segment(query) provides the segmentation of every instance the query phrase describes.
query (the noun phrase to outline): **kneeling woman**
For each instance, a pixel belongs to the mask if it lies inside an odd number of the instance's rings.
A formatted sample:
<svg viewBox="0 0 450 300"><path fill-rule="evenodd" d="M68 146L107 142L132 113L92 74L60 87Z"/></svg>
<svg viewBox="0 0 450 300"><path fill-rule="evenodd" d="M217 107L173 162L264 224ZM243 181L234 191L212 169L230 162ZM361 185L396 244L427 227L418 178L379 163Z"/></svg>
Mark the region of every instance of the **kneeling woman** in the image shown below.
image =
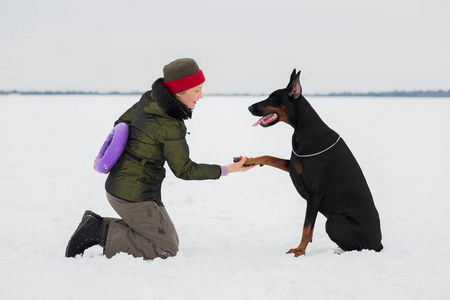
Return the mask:
<svg viewBox="0 0 450 300"><path fill-rule="evenodd" d="M205 77L194 60L186 58L173 61L163 68L164 78L157 79L152 86L152 90L145 93L138 102L123 114L115 124L123 122L129 124L129 135L124 153L111 170L106 181L107 200L122 219L104 218L88 210L83 216L81 222L69 241L65 252L66 257L74 257L92 246L97 245L104 247L104 254L109 258L120 252L147 259L164 258L176 255L179 244L178 235L161 199L161 185L165 176L165 161L178 178L189 180L217 179L232 172L245 171L253 167L244 167L245 159L237 163L224 166L194 163L189 157L189 149L185 138L186 132L184 120L190 118L193 110L202 95L202 89Z"/></svg>

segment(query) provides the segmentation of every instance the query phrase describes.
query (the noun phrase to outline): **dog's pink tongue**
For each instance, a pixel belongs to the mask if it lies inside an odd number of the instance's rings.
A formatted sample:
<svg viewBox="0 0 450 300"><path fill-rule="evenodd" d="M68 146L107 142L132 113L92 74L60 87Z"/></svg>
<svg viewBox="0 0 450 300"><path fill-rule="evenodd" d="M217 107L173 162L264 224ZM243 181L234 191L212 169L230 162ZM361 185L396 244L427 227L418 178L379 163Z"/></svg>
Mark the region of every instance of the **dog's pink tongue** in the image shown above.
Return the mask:
<svg viewBox="0 0 450 300"><path fill-rule="evenodd" d="M257 126L264 122L265 121L270 120L274 115L274 113L271 113L271 114L264 116L258 120L254 125L253 123L253 127Z"/></svg>
<svg viewBox="0 0 450 300"><path fill-rule="evenodd" d="M255 127L261 124L264 119L264 117L263 117L259 119L256 123L251 126L254 127Z"/></svg>

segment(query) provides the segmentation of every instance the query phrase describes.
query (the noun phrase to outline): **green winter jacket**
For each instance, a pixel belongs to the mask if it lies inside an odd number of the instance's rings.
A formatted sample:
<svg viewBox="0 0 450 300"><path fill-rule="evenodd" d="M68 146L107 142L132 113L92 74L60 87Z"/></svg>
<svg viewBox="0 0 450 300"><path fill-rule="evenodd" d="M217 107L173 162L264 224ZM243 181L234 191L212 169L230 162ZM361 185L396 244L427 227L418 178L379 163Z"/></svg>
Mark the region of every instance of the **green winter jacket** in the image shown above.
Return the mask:
<svg viewBox="0 0 450 300"><path fill-rule="evenodd" d="M115 125L121 122L129 124L129 137L124 152L110 172L105 185L107 192L119 198L132 202L153 201L162 206L160 187L166 175L164 165L166 161L176 177L187 180L218 179L221 175L221 169L220 165L198 164L189 159L189 148L185 138L187 131L183 120L191 117L191 110L176 98L165 88L162 77L152 85L152 90L145 93L138 102L128 110L116 121Z"/></svg>

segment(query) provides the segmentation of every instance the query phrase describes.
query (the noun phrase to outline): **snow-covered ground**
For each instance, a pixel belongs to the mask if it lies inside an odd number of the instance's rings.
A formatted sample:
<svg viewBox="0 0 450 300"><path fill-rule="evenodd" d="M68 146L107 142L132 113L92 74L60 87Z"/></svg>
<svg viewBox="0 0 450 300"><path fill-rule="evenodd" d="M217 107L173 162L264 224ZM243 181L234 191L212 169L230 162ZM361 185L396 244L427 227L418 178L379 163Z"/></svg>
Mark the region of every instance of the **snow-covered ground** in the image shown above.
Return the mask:
<svg viewBox="0 0 450 300"><path fill-rule="evenodd" d="M313 243L308 246L306 256L295 258L284 253L299 244L306 204L296 192L287 173L268 167L258 167L246 173L231 174L216 181L183 181L174 177L169 170L163 188L163 200L180 236L180 251L176 257L165 260L146 261L122 254L106 260L99 245L89 249L84 257L64 258L66 244L87 208L105 216L117 216L106 200L103 187L106 176L95 172L92 167L94 158L117 117L137 100L140 96L0 96L0 198L2 210L0 221L0 299L332 299L450 299L450 231L447 219L450 209L449 185L450 119L450 99L360 98L323 98L307 97L324 121L344 138L363 169L381 218L384 250L379 253L368 251L334 254L336 246L325 233L323 215L318 217ZM186 122L192 159L197 162L227 164L237 155L256 156L266 154L289 158L292 129L284 123L267 129L250 127L257 119L247 111L247 106L261 99L253 97L205 97L197 106L192 120Z"/></svg>

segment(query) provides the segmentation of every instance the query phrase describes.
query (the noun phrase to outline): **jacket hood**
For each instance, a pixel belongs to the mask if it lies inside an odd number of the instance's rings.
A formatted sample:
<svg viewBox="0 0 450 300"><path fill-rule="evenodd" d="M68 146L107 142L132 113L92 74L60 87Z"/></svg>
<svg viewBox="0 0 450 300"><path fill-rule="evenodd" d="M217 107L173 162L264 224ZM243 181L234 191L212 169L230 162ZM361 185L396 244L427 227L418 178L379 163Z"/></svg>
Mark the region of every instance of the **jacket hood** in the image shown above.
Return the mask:
<svg viewBox="0 0 450 300"><path fill-rule="evenodd" d="M152 87L152 91L162 109L170 116L176 119L187 119L192 117L192 110L190 109L180 101L165 87L163 78L159 78L153 83Z"/></svg>

